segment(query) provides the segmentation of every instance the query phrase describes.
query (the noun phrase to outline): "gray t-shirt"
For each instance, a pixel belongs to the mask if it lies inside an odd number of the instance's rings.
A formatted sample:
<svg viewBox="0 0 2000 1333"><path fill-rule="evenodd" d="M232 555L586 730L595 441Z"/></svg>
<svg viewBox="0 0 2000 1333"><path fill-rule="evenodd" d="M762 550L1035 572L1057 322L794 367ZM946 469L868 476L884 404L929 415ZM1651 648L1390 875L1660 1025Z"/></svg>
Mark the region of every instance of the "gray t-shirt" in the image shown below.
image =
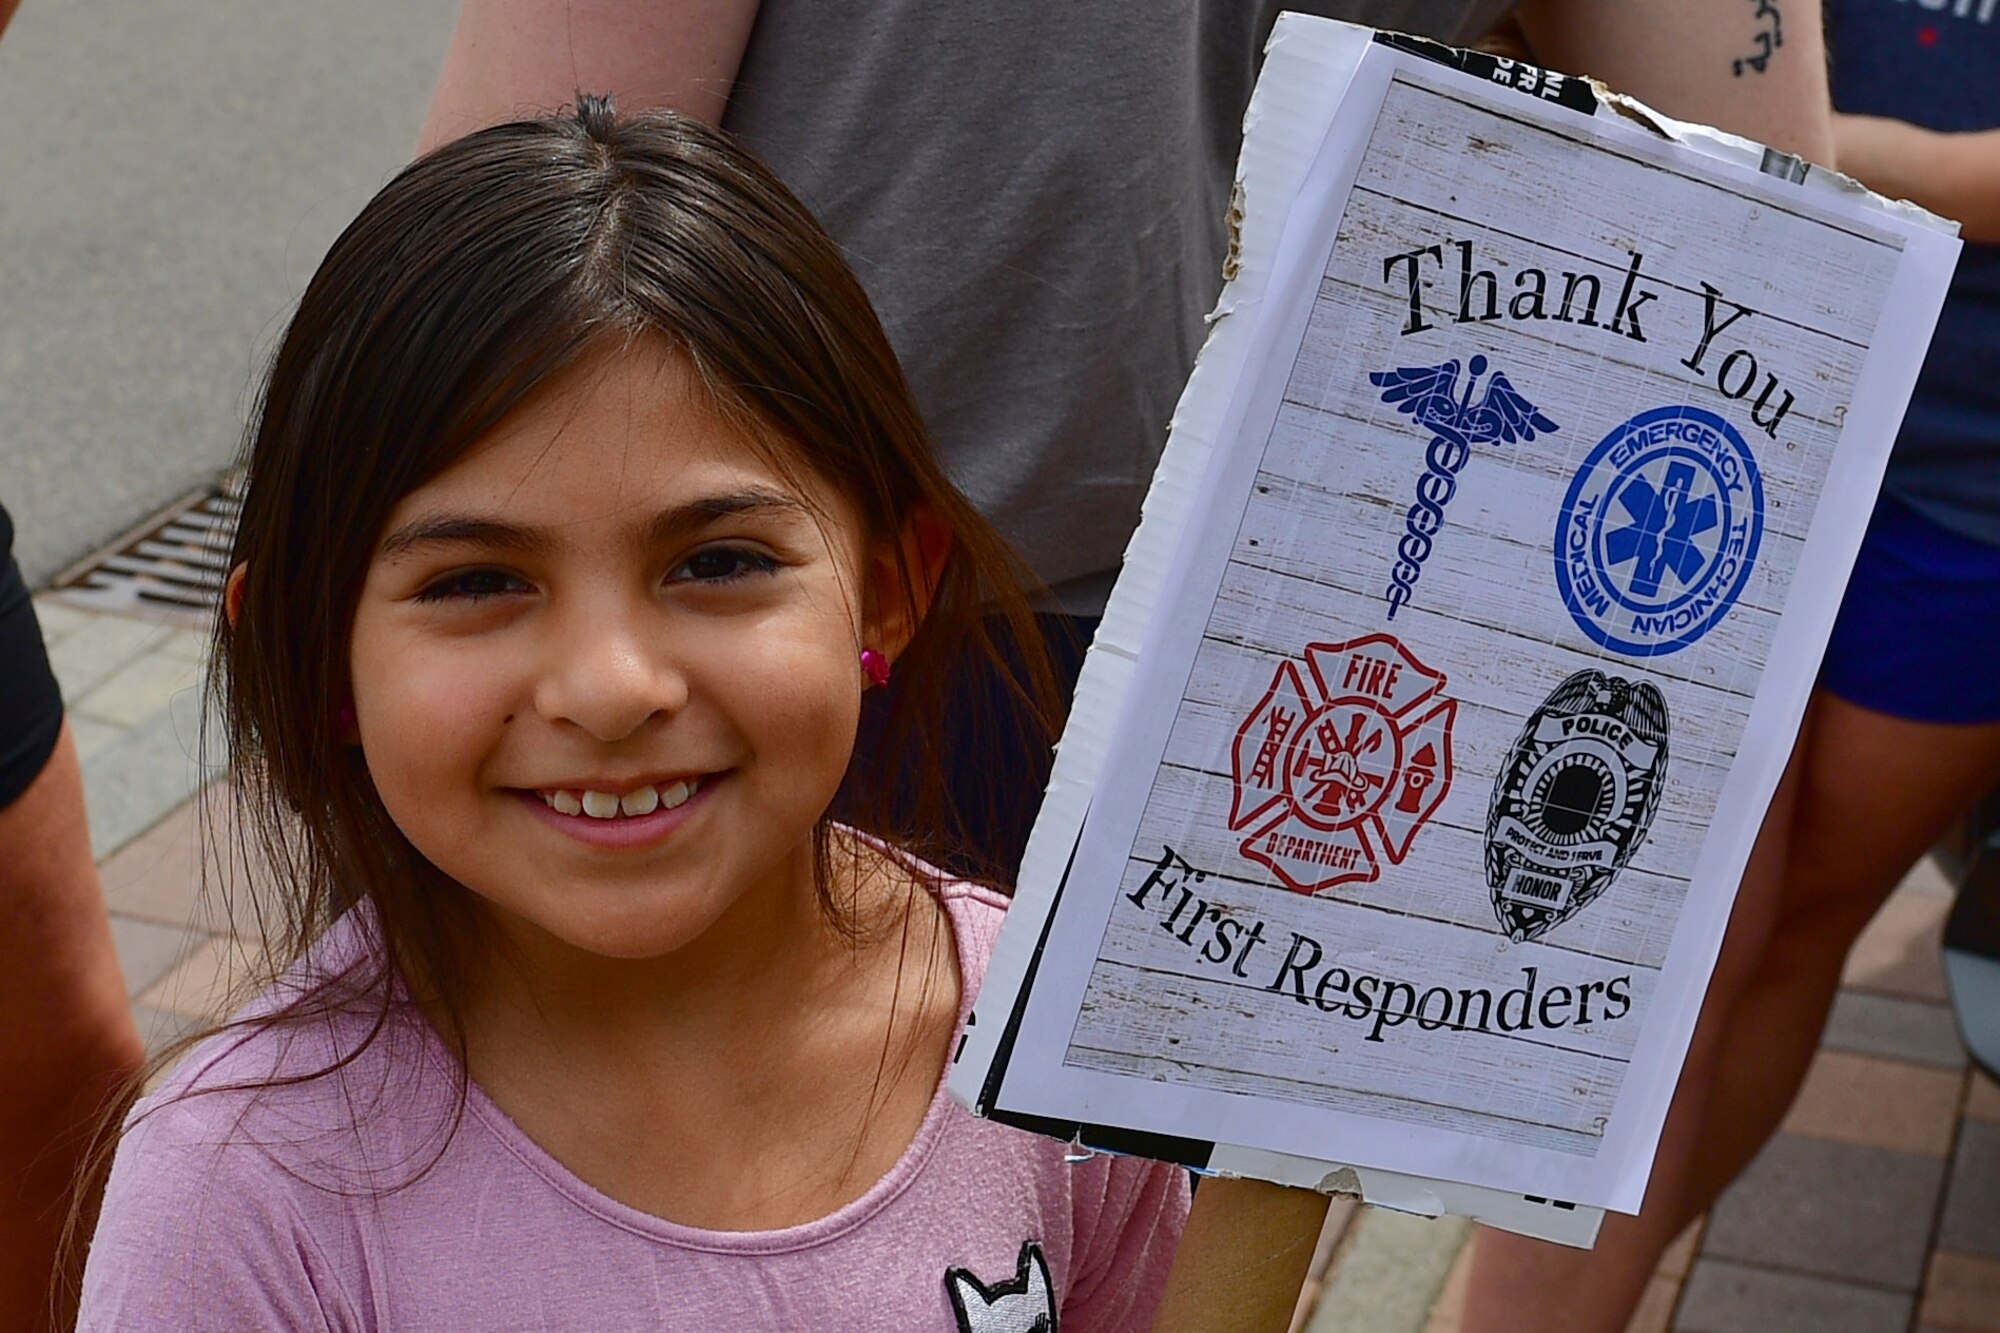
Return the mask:
<svg viewBox="0 0 2000 1333"><path fill-rule="evenodd" d="M1243 117L1264 44L1281 6L1463 42L1478 37L1512 6L1512 0L1367 0L1282 6L1274 0L1166 0L1048 5L978 5L940 0L763 0L723 123L760 153L829 226L872 298L907 372L948 472L1075 612L1098 611L1123 553L1219 286L1227 207Z"/></svg>

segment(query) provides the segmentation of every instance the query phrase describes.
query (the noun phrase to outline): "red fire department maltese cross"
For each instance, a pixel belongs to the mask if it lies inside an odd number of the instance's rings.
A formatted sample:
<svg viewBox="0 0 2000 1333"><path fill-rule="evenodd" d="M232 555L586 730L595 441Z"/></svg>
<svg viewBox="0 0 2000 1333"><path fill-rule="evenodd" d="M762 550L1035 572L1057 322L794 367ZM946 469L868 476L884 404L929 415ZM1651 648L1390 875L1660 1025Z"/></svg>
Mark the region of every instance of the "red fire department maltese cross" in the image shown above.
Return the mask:
<svg viewBox="0 0 2000 1333"><path fill-rule="evenodd" d="M1391 635L1375 634L1345 642L1309 644L1302 660L1281 663L1269 689L1239 729L1234 742L1231 830L1246 832L1241 854L1270 868L1285 886L1300 893L1318 893L1348 882L1372 883L1379 876L1381 857L1400 865L1419 830L1443 801L1453 778L1451 735L1457 702L1441 696L1447 678L1421 663Z"/></svg>

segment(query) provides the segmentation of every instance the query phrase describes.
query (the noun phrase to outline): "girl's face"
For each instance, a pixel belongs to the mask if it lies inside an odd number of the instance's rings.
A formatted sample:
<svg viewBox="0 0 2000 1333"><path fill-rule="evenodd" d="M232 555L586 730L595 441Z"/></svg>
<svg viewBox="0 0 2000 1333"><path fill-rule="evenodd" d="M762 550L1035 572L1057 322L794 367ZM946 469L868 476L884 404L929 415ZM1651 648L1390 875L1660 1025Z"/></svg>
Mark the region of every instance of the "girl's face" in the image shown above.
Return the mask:
<svg viewBox="0 0 2000 1333"><path fill-rule="evenodd" d="M358 732L367 767L386 810L420 853L484 901L512 936L610 957L654 958L686 947L729 918L754 937L759 923L811 903L810 832L833 798L851 754L862 690L859 649L880 646L861 614L870 561L853 505L802 466L785 470L702 400L684 361L647 343L573 370L394 508L372 558L354 620L350 665Z"/></svg>

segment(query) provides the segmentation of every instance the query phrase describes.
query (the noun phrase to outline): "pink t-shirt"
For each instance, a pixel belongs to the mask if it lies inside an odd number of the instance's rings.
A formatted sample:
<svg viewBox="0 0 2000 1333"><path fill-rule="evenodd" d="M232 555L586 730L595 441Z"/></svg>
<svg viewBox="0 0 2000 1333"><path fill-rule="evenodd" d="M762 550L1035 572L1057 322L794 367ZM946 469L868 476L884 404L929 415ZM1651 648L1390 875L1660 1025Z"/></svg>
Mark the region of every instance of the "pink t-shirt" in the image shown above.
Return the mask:
<svg viewBox="0 0 2000 1333"><path fill-rule="evenodd" d="M186 1094L233 1081L324 1067L330 1053L352 1050L367 1020L349 1013L310 1026L211 1039L137 1112L117 1155L85 1276L82 1330L500 1330L961 1330L965 1333L1050 1333L1127 1333L1148 1328L1189 1204L1185 1173L1157 1163L1101 1156L1071 1165L1061 1143L972 1117L938 1091L914 1140L892 1169L857 1201L806 1225L761 1232L717 1232L673 1224L618 1203L584 1183L524 1135L474 1084L456 1133L449 1057L427 1025L403 1014L341 1074L256 1093ZM961 1025L997 934L1005 899L973 885L944 890L964 980ZM352 913L314 949L316 961L360 948Z"/></svg>

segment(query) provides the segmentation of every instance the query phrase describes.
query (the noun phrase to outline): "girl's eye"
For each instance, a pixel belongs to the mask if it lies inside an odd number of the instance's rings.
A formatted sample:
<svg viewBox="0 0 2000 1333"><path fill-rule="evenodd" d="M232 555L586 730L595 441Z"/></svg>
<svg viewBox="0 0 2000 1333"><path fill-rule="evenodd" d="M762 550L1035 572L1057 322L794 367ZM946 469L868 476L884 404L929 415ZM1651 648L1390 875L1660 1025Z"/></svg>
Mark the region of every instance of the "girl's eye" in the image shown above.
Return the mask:
<svg viewBox="0 0 2000 1333"><path fill-rule="evenodd" d="M517 576L495 569L475 569L454 573L427 586L415 597L418 602L465 601L474 602L526 589L527 584Z"/></svg>
<svg viewBox="0 0 2000 1333"><path fill-rule="evenodd" d="M778 562L770 556L748 549L733 547L716 547L698 551L687 559L670 574L669 581L714 584L727 583L756 574L768 574L778 569Z"/></svg>

